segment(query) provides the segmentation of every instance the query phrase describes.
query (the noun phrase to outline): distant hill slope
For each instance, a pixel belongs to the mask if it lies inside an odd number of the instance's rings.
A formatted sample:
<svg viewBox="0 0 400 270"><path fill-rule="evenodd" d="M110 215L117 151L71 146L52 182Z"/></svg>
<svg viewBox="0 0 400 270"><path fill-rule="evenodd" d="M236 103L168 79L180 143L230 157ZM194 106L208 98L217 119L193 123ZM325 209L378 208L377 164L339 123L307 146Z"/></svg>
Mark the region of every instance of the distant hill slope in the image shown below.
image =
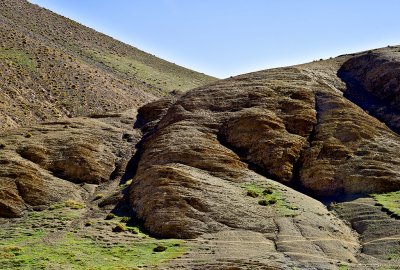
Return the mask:
<svg viewBox="0 0 400 270"><path fill-rule="evenodd" d="M146 53L59 15L22 0L0 0L0 131L33 122L54 119L65 116L76 116L114 111L120 111L140 105L174 90L182 91L197 87L216 80L212 77L184 68Z"/></svg>

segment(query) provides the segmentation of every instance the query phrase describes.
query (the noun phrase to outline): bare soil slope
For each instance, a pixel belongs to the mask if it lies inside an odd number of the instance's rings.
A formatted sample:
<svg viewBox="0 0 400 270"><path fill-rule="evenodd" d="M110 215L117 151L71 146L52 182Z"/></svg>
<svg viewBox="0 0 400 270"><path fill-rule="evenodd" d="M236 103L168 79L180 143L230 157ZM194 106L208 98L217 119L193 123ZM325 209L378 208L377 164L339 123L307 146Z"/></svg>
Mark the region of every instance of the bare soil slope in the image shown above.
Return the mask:
<svg viewBox="0 0 400 270"><path fill-rule="evenodd" d="M151 55L40 7L23 0L0 0L0 131L30 123L57 119L61 117L81 116L97 113L122 111L140 106L149 101L173 91L184 91L216 80L217 79L184 68Z"/></svg>

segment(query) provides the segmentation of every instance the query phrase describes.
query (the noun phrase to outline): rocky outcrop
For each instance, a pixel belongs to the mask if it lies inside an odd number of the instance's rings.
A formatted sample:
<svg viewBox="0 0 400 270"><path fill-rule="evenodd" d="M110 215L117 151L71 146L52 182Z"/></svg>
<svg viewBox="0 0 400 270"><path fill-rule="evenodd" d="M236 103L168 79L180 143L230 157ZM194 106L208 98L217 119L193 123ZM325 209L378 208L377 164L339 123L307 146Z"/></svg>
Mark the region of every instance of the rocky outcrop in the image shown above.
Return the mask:
<svg viewBox="0 0 400 270"><path fill-rule="evenodd" d="M387 72L389 78L375 75L377 83L371 83L368 73L379 74L396 65L395 50L391 51L392 59L379 50L372 53L343 56L339 58L286 68L261 71L231 78L175 96L169 96L141 107L135 120L127 114L94 115L90 118L79 118L11 131L0 137L0 217L19 217L28 209L41 209L55 202L71 199L78 201L87 201L88 185L103 185L110 194L101 201L92 203L112 209L115 205L130 202L131 213L141 221L149 234L162 238L178 238L189 239L190 251L174 267L201 269L205 266L194 262L202 261L214 268L246 266L283 268L318 269L336 269L340 264L362 268L367 265L397 265L385 258L396 248L398 228L396 220L380 210L372 198L364 198L370 193L400 190L400 139L396 131L396 121L387 116L396 109L396 102L387 98L386 93L395 94L398 87L384 82L397 74L394 70ZM337 216L317 199L327 201L348 200L341 204L331 203L342 216ZM134 176L129 187L113 181L114 186L106 186L110 179L122 179L125 172L125 181ZM379 251L379 241L386 241L385 248ZM353 201L356 196L365 196ZM124 172L129 161L128 171Z"/></svg>
<svg viewBox="0 0 400 270"><path fill-rule="evenodd" d="M123 170L132 153L134 144L133 140L139 140L139 134L132 131L131 126L134 121L130 116L121 114L110 117L105 115L101 118L81 118L58 122L46 123L41 125L8 132L0 136L0 141L3 147L0 151L0 192L3 196L0 196L0 217L20 217L25 210L41 206L47 206L53 203L70 199L81 201L87 197L87 191L80 186L86 184L99 184L109 181L118 168Z"/></svg>
<svg viewBox="0 0 400 270"><path fill-rule="evenodd" d="M396 167L399 161L396 154L400 147L397 135L379 121L341 95L347 89L331 69L329 63L265 71L244 75L189 92L181 97L165 111L148 109L160 106L160 102L148 105L142 109L140 117L152 125L153 131L149 132L143 144L137 175L139 182L143 181L142 173L148 178L156 179L161 177L151 169L178 163L207 171L213 175L224 178L228 175L236 181L247 166L269 178L291 186L300 186L309 193L318 196L336 196L340 195L388 191L400 188L399 173ZM132 191L132 200L136 205L136 194L144 193L139 186ZM161 120L154 121L158 113Z"/></svg>
<svg viewBox="0 0 400 270"><path fill-rule="evenodd" d="M387 191L400 189L400 171L397 167L400 161L397 154L400 150L400 141L398 135L380 121L346 98L347 86L336 74L341 65L352 57L346 56L333 60L294 67L256 72L232 78L204 87L192 90L173 101L161 101L147 105L141 109L138 118L143 121L139 127L146 133L141 143L138 166L130 192L130 200L137 215L151 233L163 237L195 238L206 233L221 233L232 229L264 234L267 239L275 243L275 251L283 252L296 260L311 261L302 251L309 250L309 256L323 257L328 261L335 253L339 261L356 262L357 241L342 221L328 214L322 205L310 198L293 190L298 189L312 196L337 198L341 196ZM265 185L276 187L272 194L280 194L279 203L264 203L252 198L253 193L247 189L261 186L268 195ZM354 248L349 252L342 252L342 246L331 242L350 244ZM168 109L159 109L162 104L170 104ZM310 246L302 241L315 240ZM319 240L328 235L330 239Z"/></svg>
<svg viewBox="0 0 400 270"><path fill-rule="evenodd" d="M370 51L367 53L352 58L345 62L338 72L338 75L347 83L347 88L344 94L352 101L372 115L376 117L398 133L400 130L400 85L399 81L400 71L400 61L398 56L399 52L397 48L391 48L386 50Z"/></svg>

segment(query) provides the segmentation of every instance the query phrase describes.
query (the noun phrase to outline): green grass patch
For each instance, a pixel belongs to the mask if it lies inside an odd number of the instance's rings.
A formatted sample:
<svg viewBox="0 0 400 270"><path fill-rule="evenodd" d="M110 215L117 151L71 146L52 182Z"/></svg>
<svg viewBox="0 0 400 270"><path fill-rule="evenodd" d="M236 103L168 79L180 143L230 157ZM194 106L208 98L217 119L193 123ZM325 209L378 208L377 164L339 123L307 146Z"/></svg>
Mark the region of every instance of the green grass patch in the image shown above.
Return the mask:
<svg viewBox="0 0 400 270"><path fill-rule="evenodd" d="M387 258L389 260L399 261L400 259L400 247L396 248L394 248L390 250L388 255Z"/></svg>
<svg viewBox="0 0 400 270"><path fill-rule="evenodd" d="M280 215L287 216L297 216L296 210L299 209L295 206L287 202L283 193L275 186L271 184L246 184L242 186L246 191L246 195L250 197L258 199L258 204L264 206L268 206L275 207L277 211Z"/></svg>
<svg viewBox="0 0 400 270"><path fill-rule="evenodd" d="M381 205L384 210L396 215L400 217L400 191L396 191L396 192L385 193L379 194L371 194L372 197L377 201L379 205Z"/></svg>
<svg viewBox="0 0 400 270"><path fill-rule="evenodd" d="M39 241L25 245L0 246L0 251L2 256L0 259L0 269L111 269L126 268L130 269L145 265L157 265L164 261L172 259L183 254L185 249L178 240L157 240L151 239L135 243L106 246L95 240L78 237L71 233L67 233L65 237L50 244L47 244ZM165 247L165 251L160 252L153 251L160 246Z"/></svg>
<svg viewBox="0 0 400 270"><path fill-rule="evenodd" d="M130 77L146 83L146 84L151 85L155 88L159 88L165 92L169 92L173 90L188 90L214 80L213 78L188 70L164 61L164 60L154 58L144 54L139 55L125 56L103 52L98 52L90 50L85 50L84 54L108 67L120 72Z"/></svg>
<svg viewBox="0 0 400 270"><path fill-rule="evenodd" d="M100 218L90 220L90 227L83 223L81 227L72 226L75 221L80 220L86 209L77 209L65 203L59 203L47 210L28 213L24 218L0 227L0 269L94 269L135 269L141 266L156 266L164 262L178 257L184 254L186 248L183 241L174 239L160 240L151 237L142 232L139 228L119 223L119 217L107 222ZM122 225L124 230L119 233L113 233L112 228L118 224Z"/></svg>
<svg viewBox="0 0 400 270"><path fill-rule="evenodd" d="M30 55L23 51L18 50L14 49L10 49L0 48L0 61L8 60L17 65L27 68L33 72L36 68L37 63L36 62Z"/></svg>
<svg viewBox="0 0 400 270"><path fill-rule="evenodd" d="M49 210L54 210L64 208L68 208L78 210L76 209L81 209L85 208L85 205L83 203L72 200L68 200L64 202L57 203L49 207Z"/></svg>

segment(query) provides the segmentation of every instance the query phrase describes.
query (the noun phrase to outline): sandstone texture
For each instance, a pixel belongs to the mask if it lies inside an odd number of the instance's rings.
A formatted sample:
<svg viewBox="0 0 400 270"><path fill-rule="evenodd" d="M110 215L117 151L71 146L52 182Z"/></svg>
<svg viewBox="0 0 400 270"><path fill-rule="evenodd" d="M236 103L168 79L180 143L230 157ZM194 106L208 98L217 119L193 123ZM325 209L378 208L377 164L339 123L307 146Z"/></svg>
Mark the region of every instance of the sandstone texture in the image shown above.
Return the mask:
<svg viewBox="0 0 400 270"><path fill-rule="evenodd" d="M25 210L48 205L56 202L68 200L83 201L89 196L83 185L88 184L98 185L109 181L117 176L118 170L124 170L134 149L132 141L138 140L140 135L130 128L134 119L127 114L120 114L96 116L100 118L80 118L56 122L51 122L29 128L24 128L4 133L0 136L0 141L3 147L0 151L0 194L0 217L20 217Z"/></svg>
<svg viewBox="0 0 400 270"><path fill-rule="evenodd" d="M339 269L344 267L352 269L396 269L400 263L398 216L386 212L370 194L400 191L400 156L398 83L399 47L392 47L290 67L260 71L226 79L182 93L175 93L123 113L93 114L89 117L69 118L6 131L0 134L0 222L13 220L33 211L45 211L56 203L68 201L83 205L82 215L71 221L68 230L75 231L85 228L107 247L122 241L136 245L148 237L183 239L185 251L171 261L159 265L158 269ZM117 226L122 229L117 237L111 229ZM131 243L128 228L136 232Z"/></svg>
<svg viewBox="0 0 400 270"><path fill-rule="evenodd" d="M216 238L229 232L239 239L260 234L269 245L265 252L285 254L291 261L325 269L333 268L337 261L354 266L364 262L365 266L372 261L382 259L381 255L372 255L366 259L356 233L345 223L312 197L325 201L343 200L352 196L367 196L371 193L395 191L400 189L400 175L399 164L400 139L394 129L397 117L380 117L360 105L364 91L349 98L349 93L357 92L354 81L370 94L369 98L384 105L392 111L396 109L397 62L400 57L399 49L394 47L353 55L286 68L267 70L234 77L192 90L180 96L151 103L139 109L136 128L142 128L144 134L137 153L138 164L130 191L130 201L137 216L144 221L144 226L156 236L197 239L211 232ZM248 190L256 189L275 194L278 202L268 203L259 202L263 195ZM163 104L169 108L160 109Z"/></svg>

